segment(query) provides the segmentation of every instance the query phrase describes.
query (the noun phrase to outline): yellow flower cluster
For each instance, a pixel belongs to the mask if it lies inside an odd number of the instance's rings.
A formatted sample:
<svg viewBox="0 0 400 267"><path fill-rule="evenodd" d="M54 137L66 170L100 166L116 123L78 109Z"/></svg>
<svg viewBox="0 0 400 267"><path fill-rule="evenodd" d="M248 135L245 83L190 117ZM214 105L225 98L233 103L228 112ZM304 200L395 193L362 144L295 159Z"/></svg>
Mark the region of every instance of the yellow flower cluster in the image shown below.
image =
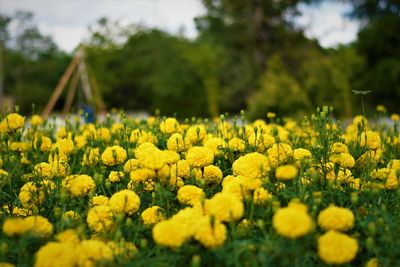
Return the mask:
<svg viewBox="0 0 400 267"><path fill-rule="evenodd" d="M174 118L153 117L143 120L112 114L103 122L81 124L75 119L58 128L38 116L32 116L25 129L25 118L15 113L5 116L0 123L0 222L3 234L0 238L0 256L16 265L55 266L82 266L141 265L149 255L154 255L154 265L164 260L175 265L187 265L188 256L192 257L189 264L195 266L206 265L215 260L216 265L224 265L230 251L237 251L240 265L266 265L264 254L279 257L287 250L279 247L288 242L293 246L292 257L303 257L305 249L310 256L304 259L305 263L334 265L350 263L358 264L368 262L368 266L377 265L386 254L395 259L398 254L393 250L375 249L378 244L393 243L396 236L395 222L400 173L400 136L394 128L387 127L377 128L360 115L344 130L328 118L325 108L322 115L317 114L298 123L289 119L280 119L270 115L270 122L258 120L240 125L222 116L212 121L196 119L181 122ZM13 251L20 251L28 242L30 247L21 256L21 263ZM206 248L214 251L205 254Z"/></svg>
<svg viewBox="0 0 400 267"><path fill-rule="evenodd" d="M298 238L307 234L312 230L313 226L313 221L307 211L307 207L305 205L294 202L292 202L285 208L281 208L274 214L273 219L273 226L279 235L281 235L287 238L294 239Z"/></svg>
<svg viewBox="0 0 400 267"><path fill-rule="evenodd" d="M354 215L351 210L334 206L330 206L319 213L318 218L318 224L321 228L325 230L329 230L346 231L352 228L354 224Z"/></svg>
<svg viewBox="0 0 400 267"><path fill-rule="evenodd" d="M25 118L22 116L16 113L10 113L12 114L8 114L0 123L0 133L8 133L15 132L15 131L24 127L25 122Z"/></svg>
<svg viewBox="0 0 400 267"><path fill-rule="evenodd" d="M22 235L28 233L34 236L46 238L52 235L53 231L53 225L45 218L41 216L29 216L23 219L21 218L14 218L8 219L4 222L3 227L3 232L8 236Z"/></svg>
<svg viewBox="0 0 400 267"><path fill-rule="evenodd" d="M347 263L353 260L357 254L358 248L358 243L356 239L352 238L345 234L340 233L333 230L331 230L318 238L318 254L321 259L325 262L329 264L342 264Z"/></svg>
<svg viewBox="0 0 400 267"><path fill-rule="evenodd" d="M104 164L108 166L112 166L117 165L124 163L127 158L127 155L126 150L119 146L111 146L113 147L109 147L102 153L101 158Z"/></svg>

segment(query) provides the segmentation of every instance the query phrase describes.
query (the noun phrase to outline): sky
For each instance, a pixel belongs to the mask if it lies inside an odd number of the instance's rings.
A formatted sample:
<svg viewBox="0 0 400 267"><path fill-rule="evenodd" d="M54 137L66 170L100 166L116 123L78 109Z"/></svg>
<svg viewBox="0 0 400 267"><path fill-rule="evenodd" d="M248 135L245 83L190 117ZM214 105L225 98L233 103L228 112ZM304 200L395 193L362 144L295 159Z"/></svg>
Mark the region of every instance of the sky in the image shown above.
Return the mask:
<svg viewBox="0 0 400 267"><path fill-rule="evenodd" d="M184 29L184 35L193 39L197 33L193 19L205 12L200 0L0 0L0 14L12 15L19 10L33 12L36 24L43 34L50 35L60 48L68 52L72 51L81 41L88 37L88 26L93 25L101 17L105 16L111 19L118 20L123 24L138 23L151 27L156 27L174 34ZM349 11L350 7L344 3L328 1L330 2L312 6L301 5L300 9L304 15L295 19L297 26L306 28L305 32L308 37L318 39L321 45L325 47L334 47L340 44L345 44L355 40L359 26L357 22L348 19L342 15Z"/></svg>

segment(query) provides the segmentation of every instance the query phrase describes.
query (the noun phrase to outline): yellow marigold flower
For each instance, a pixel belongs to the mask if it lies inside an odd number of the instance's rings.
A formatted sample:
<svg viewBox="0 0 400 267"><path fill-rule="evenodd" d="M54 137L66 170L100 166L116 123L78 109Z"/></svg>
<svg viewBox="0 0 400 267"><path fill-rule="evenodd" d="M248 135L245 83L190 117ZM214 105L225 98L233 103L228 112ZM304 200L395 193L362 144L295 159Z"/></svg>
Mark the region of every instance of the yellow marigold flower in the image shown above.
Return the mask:
<svg viewBox="0 0 400 267"><path fill-rule="evenodd" d="M52 167L49 163L45 162L41 162L43 163L36 164L34 167L34 173L42 177L48 178L52 176Z"/></svg>
<svg viewBox="0 0 400 267"><path fill-rule="evenodd" d="M113 226L113 214L111 208L108 206L101 205L99 206L95 206L89 210L88 214L87 215L87 221L89 228L96 232L109 231Z"/></svg>
<svg viewBox="0 0 400 267"><path fill-rule="evenodd" d="M29 150L31 146L30 147L30 143L24 142L12 142L10 146L10 150L14 151L25 152Z"/></svg>
<svg viewBox="0 0 400 267"><path fill-rule="evenodd" d="M378 149L376 150L368 150L357 159L356 163L358 166L362 166L368 164L372 164L379 163L381 162L383 157L383 153L382 149Z"/></svg>
<svg viewBox="0 0 400 267"><path fill-rule="evenodd" d="M342 264L351 262L355 257L357 253L358 249L358 243L356 239L352 238L347 235L332 230L319 237L318 242L318 255L325 263L330 264Z"/></svg>
<svg viewBox="0 0 400 267"><path fill-rule="evenodd" d="M155 144L159 143L157 137L152 134L151 132L147 132L143 130L138 129L134 129L131 134L130 138L130 142L139 144L139 145L143 143L148 142Z"/></svg>
<svg viewBox="0 0 400 267"><path fill-rule="evenodd" d="M242 202L239 198L232 194L228 193L217 193L210 199L206 199L204 208L207 214L214 216L221 221L226 222L235 221L239 219L243 216L244 210L244 206Z"/></svg>
<svg viewBox="0 0 400 267"><path fill-rule="evenodd" d="M177 194L177 198L180 203L193 206L194 205L201 202L205 197L205 193L204 192L201 188L191 185L184 185L178 190Z"/></svg>
<svg viewBox="0 0 400 267"><path fill-rule="evenodd" d="M222 149L224 146L224 140L220 138L208 138L204 143L204 147L206 147L213 151L214 157L221 155L223 153Z"/></svg>
<svg viewBox="0 0 400 267"><path fill-rule="evenodd" d="M106 149L101 156L101 158L104 164L108 166L112 166L117 165L124 163L127 158L127 152L122 147L115 145L117 146L114 146L106 148Z"/></svg>
<svg viewBox="0 0 400 267"><path fill-rule="evenodd" d="M385 187L386 189L393 190L397 189L399 186L399 181L396 175L396 172L391 170L386 180Z"/></svg>
<svg viewBox="0 0 400 267"><path fill-rule="evenodd" d="M171 135L167 141L167 148L170 150L178 152L186 151L190 146L190 142L189 141L184 139L180 133L175 133Z"/></svg>
<svg viewBox="0 0 400 267"><path fill-rule="evenodd" d="M188 207L181 210L169 219L170 220L176 222L176 224L180 226L180 231L188 238L192 237L194 235L195 231L195 225L198 221L204 214L203 208L200 204L196 204L192 207Z"/></svg>
<svg viewBox="0 0 400 267"><path fill-rule="evenodd" d="M108 178L110 181L111 182L120 182L124 177L124 173L121 171L111 171Z"/></svg>
<svg viewBox="0 0 400 267"><path fill-rule="evenodd" d="M75 248L73 244L63 243L50 242L40 248L36 254L35 261L35 267L51 267L55 266L66 267L73 267L77 265L76 259L76 255Z"/></svg>
<svg viewBox="0 0 400 267"><path fill-rule="evenodd" d="M47 238L51 236L53 232L53 225L49 222L47 218L40 216L29 216L24 219L24 223L26 228L28 232L35 236L40 237Z"/></svg>
<svg viewBox="0 0 400 267"><path fill-rule="evenodd" d="M275 142L275 138L269 134L262 134L253 132L247 139L250 145L257 147L257 151L262 152L271 147Z"/></svg>
<svg viewBox="0 0 400 267"><path fill-rule="evenodd" d="M94 206L102 206L100 205L108 206L109 204L109 198L105 196L101 195L97 196L93 196L91 200L91 204Z"/></svg>
<svg viewBox="0 0 400 267"><path fill-rule="evenodd" d="M129 173L136 170L140 168L140 165L138 160L136 159L129 159L125 164L123 170L125 173Z"/></svg>
<svg viewBox="0 0 400 267"><path fill-rule="evenodd" d="M334 206L330 206L320 212L318 216L318 224L322 229L327 230L331 230L346 231L352 228L354 224L354 215L352 211L347 208L343 208Z"/></svg>
<svg viewBox="0 0 400 267"><path fill-rule="evenodd" d="M334 181L341 182L346 181L346 180L351 178L352 176L351 170L340 168L337 175L335 174L334 165L333 163L329 162L326 166L326 179L332 182L336 182Z"/></svg>
<svg viewBox="0 0 400 267"><path fill-rule="evenodd" d="M282 236L287 238L294 239L298 238L307 234L311 231L313 227L313 223L312 219L309 214L305 210L301 208L297 208L297 206L290 206L288 207L279 209L273 216L273 226L277 233Z"/></svg>
<svg viewBox="0 0 400 267"><path fill-rule="evenodd" d="M69 164L63 161L56 161L58 162L53 162L51 163L52 171L52 175L55 176L61 176L63 177L67 175L69 170Z"/></svg>
<svg viewBox="0 0 400 267"><path fill-rule="evenodd" d="M245 150L246 146L245 142L242 139L235 137L228 141L228 147L234 151L243 152Z"/></svg>
<svg viewBox="0 0 400 267"><path fill-rule="evenodd" d="M37 183L33 182L28 182L21 187L19 195L19 198L23 207L27 208L31 208L36 207L41 205L45 199L45 195L49 193L55 188L55 184L51 181L47 180L43 180L43 181Z"/></svg>
<svg viewBox="0 0 400 267"><path fill-rule="evenodd" d="M199 168L207 166L212 164L214 159L214 155L212 151L209 148L196 146L191 148L190 148L186 156L186 159L190 166Z"/></svg>
<svg viewBox="0 0 400 267"><path fill-rule="evenodd" d="M195 228L194 239L200 242L204 247L209 248L216 248L222 246L226 240L227 230L224 224L217 220L209 216L203 216L196 224Z"/></svg>
<svg viewBox="0 0 400 267"><path fill-rule="evenodd" d="M8 218L4 221L3 225L2 230L5 235L10 236L20 235L24 234L27 230L27 227L23 218Z"/></svg>
<svg viewBox="0 0 400 267"><path fill-rule="evenodd" d="M60 154L68 156L71 154L74 148L74 144L72 140L70 139L65 138L63 139L58 139L56 143L53 145L53 149L58 149L59 153Z"/></svg>
<svg viewBox="0 0 400 267"><path fill-rule="evenodd" d="M152 232L153 239L157 245L173 248L178 248L182 246L190 237L185 231L182 231L180 222L176 220L166 220L158 223L153 227Z"/></svg>
<svg viewBox="0 0 400 267"><path fill-rule="evenodd" d="M353 168L355 165L355 161L353 157L348 153L341 153L339 154L331 154L329 158L330 161L338 165L343 168Z"/></svg>
<svg viewBox="0 0 400 267"><path fill-rule="evenodd" d="M270 148L267 151L270 164L272 167L276 167L283 163L287 162L289 158L293 156L293 151L290 145L283 143L278 143L280 144L275 144Z"/></svg>
<svg viewBox="0 0 400 267"><path fill-rule="evenodd" d="M67 127L63 127L59 128L59 129L56 134L57 138L66 138L68 136L68 132L66 128Z"/></svg>
<svg viewBox="0 0 400 267"><path fill-rule="evenodd" d="M400 121L400 115L398 114L392 114L391 116L391 120L395 122L396 122Z"/></svg>
<svg viewBox="0 0 400 267"><path fill-rule="evenodd" d="M111 138L111 133L109 129L104 127L103 127L99 129L98 129L96 133L97 133L97 139L106 141L106 142L110 140Z"/></svg>
<svg viewBox="0 0 400 267"><path fill-rule="evenodd" d="M180 159L180 157L178 153L174 151L168 150L164 150L166 151L161 151L162 160L167 164L173 164L179 161Z"/></svg>
<svg viewBox="0 0 400 267"><path fill-rule="evenodd" d="M388 167L391 171L392 170L400 169L400 160L394 159L392 159L392 161L391 159L387 165L387 169Z"/></svg>
<svg viewBox="0 0 400 267"><path fill-rule="evenodd" d="M164 160L162 151L160 150L154 145L151 143L147 142L142 144L136 149L135 154L135 155L139 162L142 167L155 170L163 167L165 163Z"/></svg>
<svg viewBox="0 0 400 267"><path fill-rule="evenodd" d="M111 241L110 240L107 244L111 249L113 251L114 257L118 257L128 259L132 258L138 251L134 243L130 242L127 242L123 240L117 242Z"/></svg>
<svg viewBox="0 0 400 267"><path fill-rule="evenodd" d="M377 112L386 113L387 110L386 110L385 106L381 105L377 105L376 108L376 110Z"/></svg>
<svg viewBox="0 0 400 267"><path fill-rule="evenodd" d="M153 206L144 210L141 214L141 218L144 224L147 225L153 225L162 221L165 220L165 216L164 216L162 208L158 206Z"/></svg>
<svg viewBox="0 0 400 267"><path fill-rule="evenodd" d="M272 198L272 194L270 193L265 189L261 187L259 188L258 188L254 191L253 200L254 204L259 205L261 205L271 200Z"/></svg>
<svg viewBox="0 0 400 267"><path fill-rule="evenodd" d="M203 178L207 184L218 184L222 181L223 175L223 174L219 167L213 165L209 165L209 166L204 167L203 176Z"/></svg>
<svg viewBox="0 0 400 267"><path fill-rule="evenodd" d="M352 124L356 126L360 124L364 123L364 125L367 125L368 123L367 117L366 119L365 117L361 115L358 115L354 117Z"/></svg>
<svg viewBox="0 0 400 267"><path fill-rule="evenodd" d="M23 127L25 123L25 118L22 116L16 113L10 113L12 114L8 114L0 123L0 133L8 133L13 132Z"/></svg>
<svg viewBox="0 0 400 267"><path fill-rule="evenodd" d="M80 219L80 217L79 213L78 213L74 211L70 210L63 213L62 218L65 220L69 220L76 221Z"/></svg>
<svg viewBox="0 0 400 267"><path fill-rule="evenodd" d="M310 151L306 149L302 148L298 148L293 151L293 156L296 161L296 163L299 167L301 165L302 161L303 160L308 159L312 159L312 155Z"/></svg>
<svg viewBox="0 0 400 267"><path fill-rule="evenodd" d="M153 126L156 122L157 121L156 117L152 116L151 116L147 118L147 125L149 126Z"/></svg>
<svg viewBox="0 0 400 267"><path fill-rule="evenodd" d="M189 128L186 133L186 139L192 144L196 144L203 141L205 138L207 134L205 127L202 125L194 125Z"/></svg>
<svg viewBox="0 0 400 267"><path fill-rule="evenodd" d="M73 244L75 245L80 243L80 239L77 233L74 229L68 229L64 231L57 234L55 237L56 240L61 243L66 243Z"/></svg>
<svg viewBox="0 0 400 267"><path fill-rule="evenodd" d="M47 152L51 151L52 146L53 146L52 142L50 138L45 136L40 136L42 137L35 137L34 146L36 149L39 145L40 142L40 150L43 152Z"/></svg>
<svg viewBox="0 0 400 267"><path fill-rule="evenodd" d="M203 175L202 170L201 168L192 168L190 171L190 177L195 178L195 180L199 181L203 179Z"/></svg>
<svg viewBox="0 0 400 267"><path fill-rule="evenodd" d="M35 126L34 127L41 125L43 123L43 119L38 115L34 115L30 118L30 122L31 126Z"/></svg>
<svg viewBox="0 0 400 267"><path fill-rule="evenodd" d="M161 122L160 125L160 131L163 133L167 134L171 134L177 132L178 132L179 128L179 122L174 118L167 118Z"/></svg>
<svg viewBox="0 0 400 267"><path fill-rule="evenodd" d="M298 172L298 170L296 166L292 165L282 165L284 166L279 166L276 170L275 175L278 180L285 181L292 180L297 176Z"/></svg>
<svg viewBox="0 0 400 267"><path fill-rule="evenodd" d="M371 172L371 177L375 179L382 180L386 180L389 174L390 170L391 169L385 168L380 168L382 169L374 170Z"/></svg>
<svg viewBox="0 0 400 267"><path fill-rule="evenodd" d="M379 262L377 258L371 258L365 265L365 267L379 267Z"/></svg>
<svg viewBox="0 0 400 267"><path fill-rule="evenodd" d="M94 180L90 176L83 174L81 175L72 175L65 178L62 182L62 186L68 190L71 193L72 197L81 197L87 195L94 190L96 186Z"/></svg>
<svg viewBox="0 0 400 267"><path fill-rule="evenodd" d="M379 134L379 133L369 130L367 131L366 132L364 131L362 132L360 138L361 144L360 142L361 147L366 147L369 149L375 150L381 147L381 140Z"/></svg>
<svg viewBox="0 0 400 267"><path fill-rule="evenodd" d="M2 169L0 169L0 177L3 176L7 176L10 174L8 172Z"/></svg>
<svg viewBox="0 0 400 267"><path fill-rule="evenodd" d="M133 170L130 174L130 177L131 181L136 182L140 182L144 181L149 180L156 177L156 174L154 170L148 169L138 169L134 171Z"/></svg>
<svg viewBox="0 0 400 267"><path fill-rule="evenodd" d="M137 211L139 209L140 205L140 198L134 191L126 189L124 190L123 190L113 194L110 199L109 204L109 205L111 209L114 213L125 213L129 215L131 215Z"/></svg>
<svg viewBox="0 0 400 267"><path fill-rule="evenodd" d="M232 175L232 178L228 176L224 179L222 192L225 193L229 193L233 194L237 197L242 200L246 197L250 197L250 193L260 187L261 187L262 183L261 179L242 176L240 175L241 176L233 177Z"/></svg>
<svg viewBox="0 0 400 267"><path fill-rule="evenodd" d="M121 123L118 122L114 123L111 127L111 133L116 134L124 129L124 125Z"/></svg>
<svg viewBox="0 0 400 267"><path fill-rule="evenodd" d="M270 170L270 166L267 157L257 152L253 152L245 155L236 160L232 165L233 175L242 175L251 178L263 178L268 174L266 173Z"/></svg>
<svg viewBox="0 0 400 267"><path fill-rule="evenodd" d="M272 119L276 117L276 114L272 112L268 112L267 114L267 118Z"/></svg>
<svg viewBox="0 0 400 267"><path fill-rule="evenodd" d="M93 165L97 163L100 159L100 152L99 148L91 148L84 154L82 162L83 167L84 166L89 165Z"/></svg>
<svg viewBox="0 0 400 267"><path fill-rule="evenodd" d="M330 150L330 153L338 153L336 154L343 153L349 153L349 151L347 145L344 144L339 142L337 142L333 144Z"/></svg>
<svg viewBox="0 0 400 267"><path fill-rule="evenodd" d="M171 178L181 177L182 178L189 178L190 176L190 167L187 161L185 160L179 160L176 164L172 164L171 166L170 173Z"/></svg>
<svg viewBox="0 0 400 267"><path fill-rule="evenodd" d="M20 216L25 217L29 215L32 215L32 211L28 209L18 207L14 207L12 213L13 215L17 215Z"/></svg>
<svg viewBox="0 0 400 267"><path fill-rule="evenodd" d="M74 137L74 141L75 143L77 148L80 149L84 147L87 143L86 137L82 135L78 135Z"/></svg>
<svg viewBox="0 0 400 267"><path fill-rule="evenodd" d="M97 240L84 240L77 246L75 251L77 256L76 259L79 266L91 267L98 266L97 262L112 261L113 259L113 252L109 246L102 242Z"/></svg>

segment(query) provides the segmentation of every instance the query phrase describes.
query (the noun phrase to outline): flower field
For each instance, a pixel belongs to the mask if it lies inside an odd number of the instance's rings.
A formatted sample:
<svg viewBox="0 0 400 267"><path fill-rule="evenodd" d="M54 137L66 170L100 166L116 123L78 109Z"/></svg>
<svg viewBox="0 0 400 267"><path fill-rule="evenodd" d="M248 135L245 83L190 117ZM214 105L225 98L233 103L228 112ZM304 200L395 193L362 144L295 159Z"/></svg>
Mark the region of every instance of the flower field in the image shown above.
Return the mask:
<svg viewBox="0 0 400 267"><path fill-rule="evenodd" d="M13 112L0 119L0 266L258 266L400 266L400 192L399 188L400 168L400 136L398 131L399 115L392 115L393 125L373 123L363 116L356 116L349 125L344 126L332 118L331 109L325 107L302 120L280 119L270 112L267 120L248 121L244 113L230 121L223 116L215 120L199 119L180 121L174 118L156 117L140 120L127 117L122 113L94 124L85 124L82 118L74 117L66 121L65 126L57 129L51 119L45 120L36 115L26 118Z"/></svg>

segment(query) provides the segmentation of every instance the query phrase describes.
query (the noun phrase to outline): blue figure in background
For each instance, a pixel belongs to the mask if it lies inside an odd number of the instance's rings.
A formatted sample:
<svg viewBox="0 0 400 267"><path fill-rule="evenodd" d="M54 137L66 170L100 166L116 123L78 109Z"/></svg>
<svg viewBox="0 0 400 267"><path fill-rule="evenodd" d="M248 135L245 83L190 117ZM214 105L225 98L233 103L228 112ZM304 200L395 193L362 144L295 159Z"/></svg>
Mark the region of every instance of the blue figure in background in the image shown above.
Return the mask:
<svg viewBox="0 0 400 267"><path fill-rule="evenodd" d="M86 123L93 123L95 119L95 116L93 108L87 105L84 105L82 109L83 109L83 116Z"/></svg>

